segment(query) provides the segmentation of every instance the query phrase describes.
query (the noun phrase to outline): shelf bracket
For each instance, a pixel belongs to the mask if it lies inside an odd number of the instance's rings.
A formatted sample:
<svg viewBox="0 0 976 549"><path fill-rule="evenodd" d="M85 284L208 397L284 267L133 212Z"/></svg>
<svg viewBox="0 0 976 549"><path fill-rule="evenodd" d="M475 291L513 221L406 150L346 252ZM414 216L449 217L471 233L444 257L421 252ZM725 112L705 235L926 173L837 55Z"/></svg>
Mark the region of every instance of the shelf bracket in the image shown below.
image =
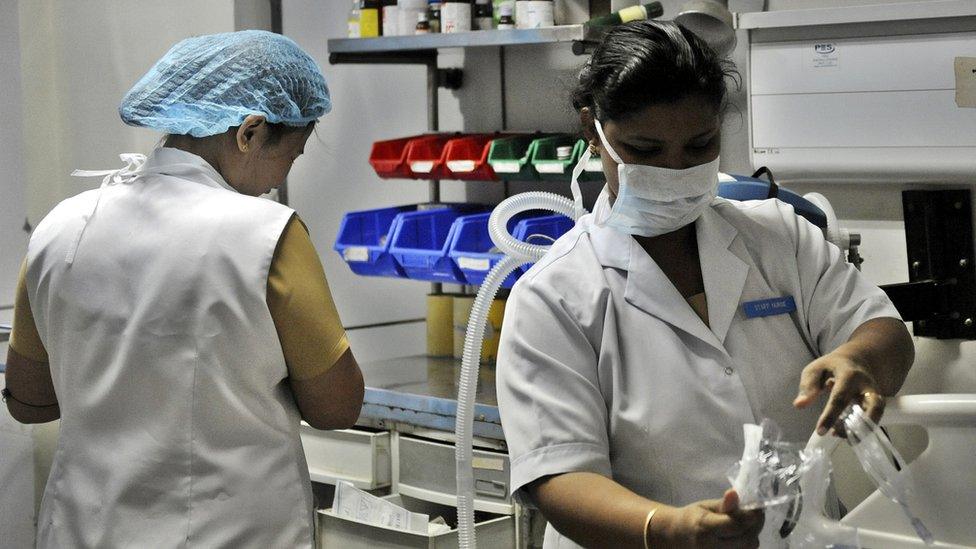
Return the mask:
<svg viewBox="0 0 976 549"><path fill-rule="evenodd" d="M438 70L438 87L451 90L456 90L461 88L463 84L463 70L459 68L443 68Z"/></svg>

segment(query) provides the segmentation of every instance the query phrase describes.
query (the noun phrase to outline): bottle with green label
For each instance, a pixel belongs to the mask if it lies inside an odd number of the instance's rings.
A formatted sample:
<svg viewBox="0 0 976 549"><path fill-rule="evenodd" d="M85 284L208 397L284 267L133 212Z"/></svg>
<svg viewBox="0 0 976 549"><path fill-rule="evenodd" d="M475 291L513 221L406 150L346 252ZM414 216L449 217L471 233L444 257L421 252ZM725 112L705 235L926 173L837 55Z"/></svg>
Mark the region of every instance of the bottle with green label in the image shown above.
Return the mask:
<svg viewBox="0 0 976 549"><path fill-rule="evenodd" d="M607 28L632 21L652 19L663 15L663 8L660 2L655 1L650 3L625 8L607 15L595 17L584 24L588 33L595 32L602 32Z"/></svg>

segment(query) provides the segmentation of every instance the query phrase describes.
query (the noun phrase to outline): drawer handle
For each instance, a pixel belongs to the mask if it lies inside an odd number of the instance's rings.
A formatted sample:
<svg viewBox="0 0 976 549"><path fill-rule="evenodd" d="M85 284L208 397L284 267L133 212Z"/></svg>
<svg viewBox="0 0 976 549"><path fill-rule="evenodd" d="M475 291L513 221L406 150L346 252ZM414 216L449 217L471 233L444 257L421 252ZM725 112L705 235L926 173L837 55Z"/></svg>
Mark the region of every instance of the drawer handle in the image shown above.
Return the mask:
<svg viewBox="0 0 976 549"><path fill-rule="evenodd" d="M475 491L477 495L485 496L504 499L507 495L507 483L499 481L495 481L476 479L475 482Z"/></svg>

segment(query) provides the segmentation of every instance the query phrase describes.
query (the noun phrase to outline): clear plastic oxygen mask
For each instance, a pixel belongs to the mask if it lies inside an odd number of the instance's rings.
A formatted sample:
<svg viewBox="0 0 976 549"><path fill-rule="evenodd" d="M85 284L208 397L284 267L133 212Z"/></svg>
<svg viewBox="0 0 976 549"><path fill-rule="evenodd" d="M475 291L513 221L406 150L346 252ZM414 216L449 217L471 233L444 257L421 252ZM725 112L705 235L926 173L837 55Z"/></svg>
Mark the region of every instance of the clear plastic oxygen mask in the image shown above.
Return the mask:
<svg viewBox="0 0 976 549"><path fill-rule="evenodd" d="M782 441L780 431L772 420L764 419L761 425L744 424L744 450L742 459L729 470L728 479L739 495L740 507L744 509L766 508L768 528L763 531L763 547L811 548L838 545L859 547L857 529L832 519L825 515L830 479L830 453L843 440L833 435L821 436L814 434L804 448L799 444ZM905 461L893 446L885 434L865 413L859 405L853 404L843 411L839 421L846 435L846 439L864 470L882 493L899 505L920 539L928 545L934 544L934 538L922 522L910 511L911 480Z"/></svg>
<svg viewBox="0 0 976 549"><path fill-rule="evenodd" d="M906 462L877 425L867 416L859 405L853 404L842 413L840 420L844 427L848 442L865 471L883 494L899 505L912 525L921 540L930 545L934 542L934 538L919 518L912 513L908 505L908 499L911 492L911 479L905 467Z"/></svg>

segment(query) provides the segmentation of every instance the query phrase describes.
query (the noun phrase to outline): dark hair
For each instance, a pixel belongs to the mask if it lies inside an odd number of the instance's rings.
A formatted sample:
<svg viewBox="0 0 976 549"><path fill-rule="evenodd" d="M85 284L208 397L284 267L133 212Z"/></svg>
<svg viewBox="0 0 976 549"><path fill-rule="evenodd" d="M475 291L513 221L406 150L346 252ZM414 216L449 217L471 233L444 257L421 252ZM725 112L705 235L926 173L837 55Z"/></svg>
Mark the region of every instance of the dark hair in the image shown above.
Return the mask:
<svg viewBox="0 0 976 549"><path fill-rule="evenodd" d="M696 95L704 97L720 112L726 107L727 77L738 84L738 74L730 61L721 58L700 38L688 30L672 22L636 21L613 27L607 32L580 73L578 83L572 94L573 104L577 111L587 106L599 120L610 120L624 118L650 105L664 103L672 103L686 97Z"/></svg>
<svg viewBox="0 0 976 549"><path fill-rule="evenodd" d="M295 132L304 132L310 127L314 127L316 121L314 120L303 126L294 126L281 123L267 123L268 129L268 137L265 145L277 145L285 135ZM232 128L231 129L236 130L236 128Z"/></svg>

